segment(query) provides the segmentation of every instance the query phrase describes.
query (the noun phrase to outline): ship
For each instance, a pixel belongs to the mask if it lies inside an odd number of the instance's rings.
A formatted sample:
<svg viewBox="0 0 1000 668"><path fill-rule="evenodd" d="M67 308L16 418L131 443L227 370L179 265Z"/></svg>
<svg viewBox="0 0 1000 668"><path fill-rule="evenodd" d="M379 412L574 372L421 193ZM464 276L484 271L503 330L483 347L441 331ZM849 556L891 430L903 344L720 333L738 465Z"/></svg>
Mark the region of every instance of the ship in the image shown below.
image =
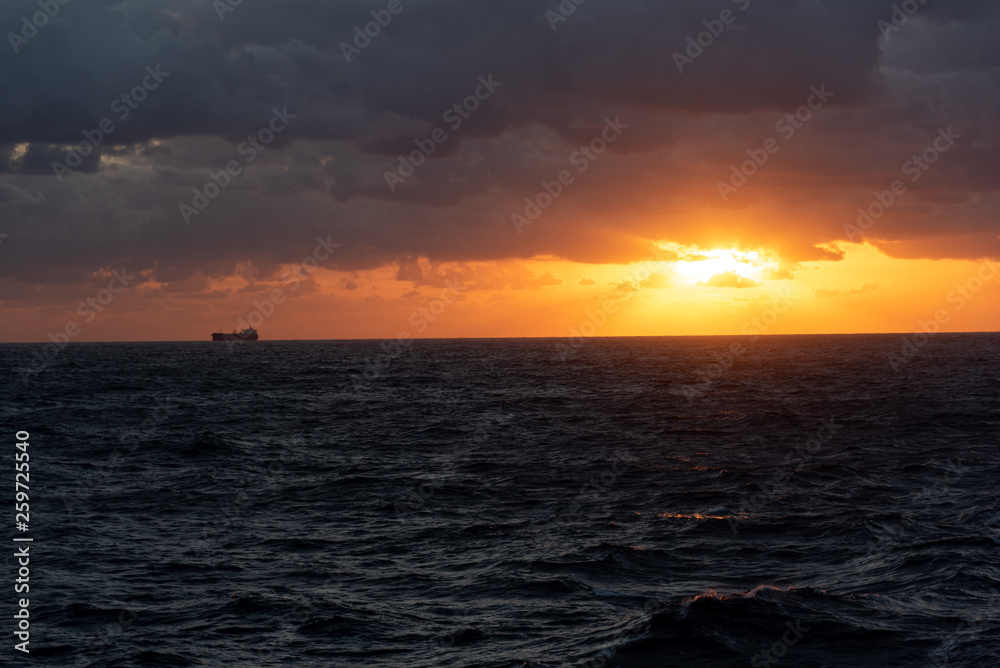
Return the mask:
<svg viewBox="0 0 1000 668"><path fill-rule="evenodd" d="M249 327L238 333L235 330L231 333L212 333L212 341L258 341L258 333L253 327Z"/></svg>

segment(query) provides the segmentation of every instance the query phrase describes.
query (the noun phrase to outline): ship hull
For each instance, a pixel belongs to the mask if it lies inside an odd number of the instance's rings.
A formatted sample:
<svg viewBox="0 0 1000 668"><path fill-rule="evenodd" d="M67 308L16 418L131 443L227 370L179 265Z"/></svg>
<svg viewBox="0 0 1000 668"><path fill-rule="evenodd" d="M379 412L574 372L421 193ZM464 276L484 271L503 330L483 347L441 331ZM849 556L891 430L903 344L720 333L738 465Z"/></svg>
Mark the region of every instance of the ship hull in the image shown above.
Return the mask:
<svg viewBox="0 0 1000 668"><path fill-rule="evenodd" d="M257 341L259 337L257 334L246 335L237 333L212 333L212 341Z"/></svg>

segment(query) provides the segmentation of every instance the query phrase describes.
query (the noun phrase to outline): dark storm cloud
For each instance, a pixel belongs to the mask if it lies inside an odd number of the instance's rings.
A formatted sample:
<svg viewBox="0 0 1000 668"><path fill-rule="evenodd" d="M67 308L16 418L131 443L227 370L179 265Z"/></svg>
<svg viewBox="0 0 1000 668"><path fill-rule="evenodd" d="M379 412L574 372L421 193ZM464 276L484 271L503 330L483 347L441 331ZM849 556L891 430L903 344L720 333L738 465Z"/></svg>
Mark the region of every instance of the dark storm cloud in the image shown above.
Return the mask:
<svg viewBox="0 0 1000 668"><path fill-rule="evenodd" d="M751 4L737 25L691 67L693 76L677 78L671 54L702 28L701 20L714 18L726 3L591 3L553 33L544 14L550 3L526 2L405 3L403 12L351 64L345 63L340 44L353 38L353 28L372 20L369 11L382 9L369 2L243 3L220 21L209 2L71 3L16 55L7 49L2 62L4 139L9 142L66 142L109 113L110 104L138 84L147 65L160 65L170 78L115 133L114 142L130 142L188 134L211 134L239 138L241 126L251 128L275 105L290 105L303 116L290 135L299 138L369 140L376 150L384 150L401 136L379 136L380 120L387 113L440 125L442 110L468 96L479 75L493 72L513 90L469 121L464 136L489 135L534 121L568 132L576 109L601 101L647 105L660 109L734 111L797 105L800 91L821 79L840 90L840 103L861 99L869 89L869 74L878 54L873 3L838 5L789 1ZM19 18L37 7L25 2L7 4L0 12L0 25L17 27ZM743 55L753 54L755 66L750 71L732 66Z"/></svg>
<svg viewBox="0 0 1000 668"><path fill-rule="evenodd" d="M420 256L459 261L552 254L583 261L644 260L644 237L697 242L707 219L762 206L761 185L786 191L769 212L728 231L740 242L775 243L799 259L830 256L812 245L844 238L840 219L819 220L804 209L851 200L847 215L875 188L886 188L902 162L942 125L961 127L965 140L879 227L880 234L914 241L941 234L944 218L962 230L950 242L932 245L943 255L963 256L997 238L996 222L985 213L993 202L998 175L996 119L999 9L991 2L928 3L885 41L877 22L891 18L893 3L868 0L787 0L586 2L553 27L546 15L560 4L535 0L440 2L401 0L402 11L347 63L341 46L389 2L294 0L280 3L247 0L220 16L212 2L193 0L90 2L73 0L14 53L7 32L19 33L23 18L39 11L36 2L6 2L0 10L0 227L23 251L0 264L0 276L41 283L68 280L118 262L188 286L196 276L223 276L250 262L265 276L281 262L297 262L316 236L331 234L344 247L336 266L353 270ZM756 181L723 205L714 183L770 132L775 119L805 103L811 86L824 84L836 94ZM575 150L598 137L606 118L621 116L629 128L523 236L516 233L508 217L568 167ZM187 226L177 208L234 159L244 170ZM448 136L395 192L387 186L385 173L437 127ZM60 184L51 167L106 118L115 126ZM237 148L264 127L277 107L296 117L250 165ZM679 73L675 56L726 11L737 18ZM483 75L502 84L454 129L443 114L474 94ZM152 88L148 67L163 73Z"/></svg>

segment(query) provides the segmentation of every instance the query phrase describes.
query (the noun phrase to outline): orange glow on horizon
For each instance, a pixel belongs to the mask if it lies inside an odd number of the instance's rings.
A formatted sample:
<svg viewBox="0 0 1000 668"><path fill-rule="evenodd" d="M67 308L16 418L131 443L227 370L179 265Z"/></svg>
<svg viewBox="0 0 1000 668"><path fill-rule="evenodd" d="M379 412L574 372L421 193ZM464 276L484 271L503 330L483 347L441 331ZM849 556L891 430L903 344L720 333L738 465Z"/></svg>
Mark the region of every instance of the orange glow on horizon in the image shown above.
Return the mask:
<svg viewBox="0 0 1000 668"><path fill-rule="evenodd" d="M777 252L764 249L708 248L661 242L645 261L628 264L587 264L550 257L490 262L433 262L423 257L404 272L396 264L354 273L319 267L302 280L293 280L295 266L279 267L264 278L247 265L225 278L194 277L176 285L147 279L121 294L89 323L76 316L77 305L95 291L52 296L48 307L8 305L13 316L0 325L0 339L8 341L45 341L74 321L82 326L76 341L157 340L207 340L211 331L240 329L248 323L259 328L262 340L309 339L343 339L542 337L570 337L590 320L601 321L593 336L728 335L747 333L747 325L780 301L782 315L761 334L799 334L920 331L920 325L942 311L948 316L940 331L994 331L999 330L1000 268L986 261L892 259L869 244L847 244L826 250L839 259L787 264Z"/></svg>

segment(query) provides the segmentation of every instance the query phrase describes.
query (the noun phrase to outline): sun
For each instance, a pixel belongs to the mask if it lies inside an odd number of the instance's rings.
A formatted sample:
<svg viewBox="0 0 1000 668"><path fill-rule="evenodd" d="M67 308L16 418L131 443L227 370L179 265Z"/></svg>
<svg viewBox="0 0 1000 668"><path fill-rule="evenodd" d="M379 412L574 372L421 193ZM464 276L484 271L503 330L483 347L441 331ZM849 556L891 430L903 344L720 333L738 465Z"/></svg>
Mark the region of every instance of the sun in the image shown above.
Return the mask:
<svg viewBox="0 0 1000 668"><path fill-rule="evenodd" d="M679 259L669 263L672 273L681 280L690 284L706 283L716 275L733 274L742 278L753 280L761 278L769 271L777 268L778 264L759 251L742 251L735 248L703 250L694 247L660 243L660 247L677 255Z"/></svg>

